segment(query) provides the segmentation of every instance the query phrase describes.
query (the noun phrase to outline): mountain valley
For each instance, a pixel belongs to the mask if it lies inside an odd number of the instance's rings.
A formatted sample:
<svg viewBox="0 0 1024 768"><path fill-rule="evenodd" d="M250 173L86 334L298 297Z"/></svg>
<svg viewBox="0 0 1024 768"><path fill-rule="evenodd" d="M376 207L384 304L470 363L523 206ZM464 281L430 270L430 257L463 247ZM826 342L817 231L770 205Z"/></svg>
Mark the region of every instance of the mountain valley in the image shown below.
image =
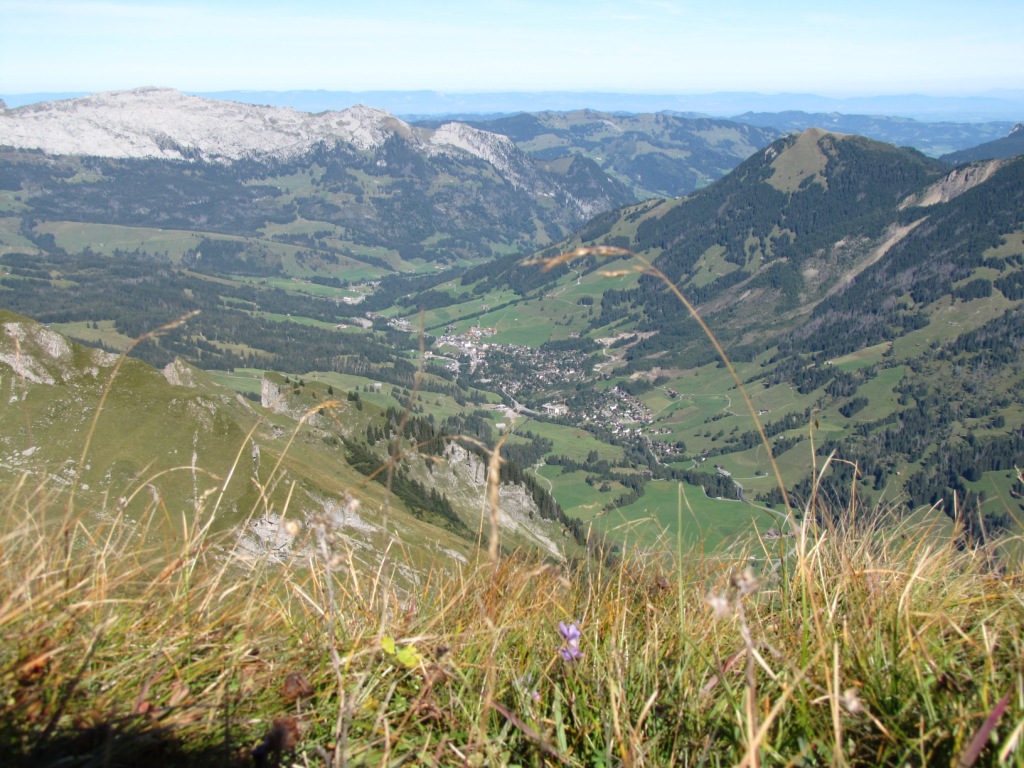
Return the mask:
<svg viewBox="0 0 1024 768"><path fill-rule="evenodd" d="M832 460L823 488L864 515L886 504L942 522L955 517L975 539L1020 530L1024 407L1024 158L979 159L958 168L914 150L814 127L787 134L785 128L665 115L546 113L460 123L406 123L370 107L317 115L215 102L149 89L5 112L1 122L0 151L0 305L25 317L4 315L5 473L10 483L27 470L49 473L64 492L83 493L102 514L113 514L123 492L162 472L172 485L157 495L197 505L199 466L216 478L235 477L224 489L225 526L289 506L308 519L345 507L345 493L359 489L367 525L404 527L410 547L429 542L466 558L480 535L486 449L501 443L506 481L524 501L502 528L502 546L535 546L557 558L579 557L595 539L655 547L678 535L712 549L744 534L782 530L786 497L803 502L823 461ZM118 352L165 323L174 326L132 347L132 354L169 375L127 360L98 419L87 469L75 470L83 436ZM76 361L76 374L43 376L46 344ZM117 451L117 429L132 411L115 392L149 415ZM692 305L726 351L731 371L673 289ZM101 107L119 118L95 134L73 128L85 116L95 127ZM84 413L82 424L61 426L54 412ZM389 487L365 480L386 465ZM69 346L57 332L103 351ZM437 474L446 462L468 471ZM245 459L232 474L228 456Z"/></svg>

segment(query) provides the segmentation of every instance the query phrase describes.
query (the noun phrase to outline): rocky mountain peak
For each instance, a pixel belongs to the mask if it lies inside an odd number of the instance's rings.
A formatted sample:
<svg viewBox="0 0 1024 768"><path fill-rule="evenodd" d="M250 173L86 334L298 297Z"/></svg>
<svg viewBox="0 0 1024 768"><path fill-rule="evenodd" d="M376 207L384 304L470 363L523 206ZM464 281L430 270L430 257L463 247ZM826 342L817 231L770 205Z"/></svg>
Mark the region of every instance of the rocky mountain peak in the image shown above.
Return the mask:
<svg viewBox="0 0 1024 768"><path fill-rule="evenodd" d="M384 110L362 105L357 105L341 111L333 111L309 116L315 131L330 139L341 139L350 143L363 150L372 150L382 145L390 136L395 135L408 139L412 137L411 128L404 122Z"/></svg>
<svg viewBox="0 0 1024 768"><path fill-rule="evenodd" d="M390 135L412 136L408 125L382 110L361 106L313 115L289 108L261 106L191 96L169 88L147 87L103 93L56 102L41 103L6 111L0 117L0 144L42 150L50 154L134 158L195 159L229 161L248 157L271 156L288 157L303 153L319 142L348 142L365 151L379 147Z"/></svg>
<svg viewBox="0 0 1024 768"><path fill-rule="evenodd" d="M478 129L463 123L451 122L442 125L430 134L428 141L434 152L449 152L453 149L463 151L486 161L493 165L516 186L524 187L534 183L536 174L524 154L508 137Z"/></svg>
<svg viewBox="0 0 1024 768"><path fill-rule="evenodd" d="M344 110L310 114L283 107L258 106L191 96L170 88L144 87L26 106L0 114L0 145L39 150L55 155L80 155L116 158L149 158L230 162L244 158L274 157L288 158L300 155L320 143L347 143L362 151L373 152L394 136L429 154L464 152L490 163L516 187L533 187L538 183L535 167L509 138L453 121L433 130L412 127L384 110L358 104Z"/></svg>

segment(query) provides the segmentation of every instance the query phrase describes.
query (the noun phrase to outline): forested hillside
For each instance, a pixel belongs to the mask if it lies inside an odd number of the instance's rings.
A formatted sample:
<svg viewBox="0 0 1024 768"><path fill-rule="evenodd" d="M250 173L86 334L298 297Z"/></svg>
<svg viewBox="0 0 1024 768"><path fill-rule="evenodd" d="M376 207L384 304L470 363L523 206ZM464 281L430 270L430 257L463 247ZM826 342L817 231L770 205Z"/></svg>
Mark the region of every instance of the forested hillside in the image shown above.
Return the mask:
<svg viewBox="0 0 1024 768"><path fill-rule="evenodd" d="M973 147L942 155L942 160L954 164L960 164L974 161L992 159L1005 159L1024 154L1024 124L1018 123L1009 131L1008 135L985 142Z"/></svg>
<svg viewBox="0 0 1024 768"><path fill-rule="evenodd" d="M767 479L772 470L751 419L758 414L798 498L810 491L808 468L798 456L839 457L827 483L830 493L848 503L856 496L866 509L883 497L914 507L929 504L964 516L971 536L1013 529L1020 513L1014 468L1024 461L1021 310L1024 255L1024 162L1018 159L955 170L915 152L863 139L812 130L780 141L749 159L722 181L681 201L652 201L594 221L560 251L590 244L629 248L651 262L659 273L636 274L627 259L604 263L591 252L575 261L554 258L555 248L541 253L556 266L547 272L517 264L498 274L466 273L473 291L516 287L522 311L537 301L539 313L568 312L562 319L579 339L604 337L602 355L591 355L591 365L637 405L632 418L609 423L640 423L650 451L670 466L713 462L719 476L743 477L745 493L778 503L783 499ZM676 285L723 343L759 414L746 413L735 382L723 375L718 354L665 282ZM598 401L570 385L556 383L516 395L534 407L561 396L569 409L566 421L577 419ZM692 410L705 399L723 398L723 411ZM576 311L551 302L572 294Z"/></svg>

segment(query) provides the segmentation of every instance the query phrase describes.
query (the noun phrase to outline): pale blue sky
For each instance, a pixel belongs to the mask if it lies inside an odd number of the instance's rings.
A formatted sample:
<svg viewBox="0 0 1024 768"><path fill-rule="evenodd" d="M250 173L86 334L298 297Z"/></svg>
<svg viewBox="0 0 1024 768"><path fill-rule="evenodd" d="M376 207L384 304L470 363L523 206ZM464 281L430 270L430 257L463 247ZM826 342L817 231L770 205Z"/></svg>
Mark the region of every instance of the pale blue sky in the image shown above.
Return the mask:
<svg viewBox="0 0 1024 768"><path fill-rule="evenodd" d="M1024 89L1024 3L1017 0L907 0L776 0L358 0L319 0L284 3L251 0L0 0L0 93L98 91L153 85L196 91L239 89L438 90L454 92L514 90L581 90L646 93L706 93L715 91L810 92L833 96L896 94L968 95L1001 88Z"/></svg>

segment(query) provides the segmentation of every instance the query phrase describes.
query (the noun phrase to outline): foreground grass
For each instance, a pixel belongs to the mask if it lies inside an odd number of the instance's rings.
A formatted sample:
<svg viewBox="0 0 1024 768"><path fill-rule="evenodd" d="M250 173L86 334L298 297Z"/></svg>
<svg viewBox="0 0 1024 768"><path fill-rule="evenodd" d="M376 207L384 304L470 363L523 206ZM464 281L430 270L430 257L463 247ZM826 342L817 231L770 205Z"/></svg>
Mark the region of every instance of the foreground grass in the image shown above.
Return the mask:
<svg viewBox="0 0 1024 768"><path fill-rule="evenodd" d="M1024 727L1024 573L1001 570L986 550L968 549L892 520L887 528L798 526L797 535L714 558L685 553L670 559L629 552L615 563L549 564L524 554L421 574L419 589L393 587L404 555L388 553L393 567L367 574L356 569L348 552L336 548L330 519L310 520L299 537L306 545L290 564L256 562L243 566L196 524L162 549L145 544L138 525L115 519L88 529L72 519L53 529L35 523L57 499L27 481L3 498L0 562L0 750L3 764L48 765L568 765L1024 765L1019 743ZM558 622L579 627L577 643L566 642Z"/></svg>

